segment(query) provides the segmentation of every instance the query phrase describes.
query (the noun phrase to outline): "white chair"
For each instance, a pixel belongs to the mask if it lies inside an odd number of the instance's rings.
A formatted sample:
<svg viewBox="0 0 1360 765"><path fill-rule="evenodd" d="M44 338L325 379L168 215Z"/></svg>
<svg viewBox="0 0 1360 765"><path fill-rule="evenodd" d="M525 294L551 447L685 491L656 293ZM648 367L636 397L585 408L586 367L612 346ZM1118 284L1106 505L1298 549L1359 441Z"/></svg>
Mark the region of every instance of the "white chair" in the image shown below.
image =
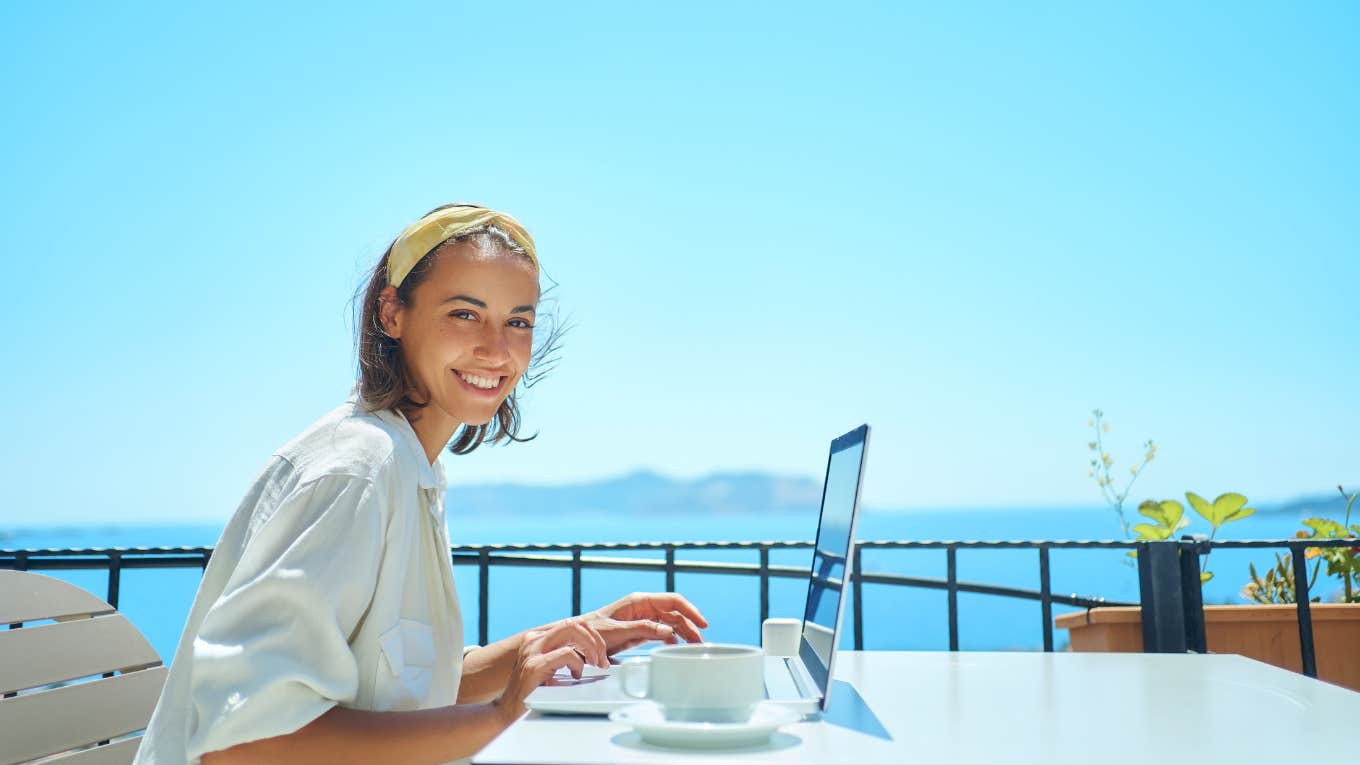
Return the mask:
<svg viewBox="0 0 1360 765"><path fill-rule="evenodd" d="M142 737L126 735L146 728L168 672L153 648L137 628L101 598L61 580L33 573L0 569L0 693L0 765L9 765L44 758L42 765L125 765L131 762ZM51 623L15 628L15 624L55 620Z"/></svg>

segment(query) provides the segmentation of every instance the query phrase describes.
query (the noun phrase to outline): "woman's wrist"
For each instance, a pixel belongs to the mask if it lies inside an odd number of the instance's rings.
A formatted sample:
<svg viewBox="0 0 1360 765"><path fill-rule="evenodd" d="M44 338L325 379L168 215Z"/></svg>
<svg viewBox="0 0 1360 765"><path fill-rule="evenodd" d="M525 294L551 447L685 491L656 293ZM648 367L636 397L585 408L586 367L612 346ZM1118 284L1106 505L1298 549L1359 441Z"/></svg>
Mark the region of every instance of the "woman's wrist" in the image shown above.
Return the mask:
<svg viewBox="0 0 1360 765"><path fill-rule="evenodd" d="M494 710L497 718L501 722L502 729L507 728L525 714L527 710L522 701L511 701L502 696L498 696L488 704Z"/></svg>

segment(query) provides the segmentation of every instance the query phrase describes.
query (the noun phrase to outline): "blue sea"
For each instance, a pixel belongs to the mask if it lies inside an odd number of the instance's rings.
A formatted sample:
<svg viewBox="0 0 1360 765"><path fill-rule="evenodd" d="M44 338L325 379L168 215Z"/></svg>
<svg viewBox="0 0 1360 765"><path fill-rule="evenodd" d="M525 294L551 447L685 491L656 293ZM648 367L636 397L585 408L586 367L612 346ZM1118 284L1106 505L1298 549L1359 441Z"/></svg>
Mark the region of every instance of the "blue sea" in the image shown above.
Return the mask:
<svg viewBox="0 0 1360 765"><path fill-rule="evenodd" d="M455 544L580 542L763 540L812 539L816 516L779 514L688 517L544 516L481 518L449 513L450 539ZM1120 537L1119 523L1110 509L1086 509L863 512L858 539L961 540L1111 539ZM871 649L944 649L948 647L946 597L944 592L871 584L864 586L865 646ZM172 657L199 582L199 569L124 570L120 583L120 610L138 625L166 661ZM490 583L490 639L570 615L570 573L564 569L493 568ZM134 525L122 526L7 530L0 548L9 549L215 545L221 525ZM960 594L960 643L963 650L1041 650L1042 643L1040 604L995 596ZM678 573L677 586L711 621L706 640L759 643L759 591L756 577ZM1051 553L1052 591L1131 601L1138 600L1137 573L1120 550L1056 550ZM960 580L1039 589L1038 552L1031 550L964 550L957 555ZM1220 550L1213 553L1206 567L1216 575L1204 589L1205 603L1237 603L1251 560L1259 571L1275 563L1272 550ZM588 570L583 573L583 607L592 609L634 590L664 590L663 574ZM944 578L946 557L943 550L866 550L865 569ZM1291 537L1301 526L1299 513L1261 513L1223 528L1220 538L1275 539ZM454 573L463 611L467 644L477 642L478 584L476 567L456 566ZM800 616L807 585L802 580L774 579L771 590L771 616ZM45 571L104 596L108 575L99 571ZM681 551L680 559L756 563L756 551ZM808 550L773 551L771 563L807 566ZM1198 517L1188 532L1208 531ZM1066 632L1056 632L1055 644L1062 647ZM639 552L638 556L660 558L660 553ZM1074 610L1055 605L1055 615ZM848 607L845 645L850 642Z"/></svg>

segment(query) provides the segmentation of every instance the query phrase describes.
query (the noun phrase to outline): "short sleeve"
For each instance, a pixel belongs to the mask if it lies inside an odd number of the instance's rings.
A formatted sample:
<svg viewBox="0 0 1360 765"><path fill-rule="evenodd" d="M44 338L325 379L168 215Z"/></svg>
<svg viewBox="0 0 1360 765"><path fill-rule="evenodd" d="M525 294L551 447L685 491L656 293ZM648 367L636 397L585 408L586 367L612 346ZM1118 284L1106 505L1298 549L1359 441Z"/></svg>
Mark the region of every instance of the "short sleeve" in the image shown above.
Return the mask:
<svg viewBox="0 0 1360 765"><path fill-rule="evenodd" d="M205 614L193 644L190 673L187 754L190 762L198 762L204 753L296 731L340 702L352 702L357 694L360 673L348 639L372 600L383 550L383 522L372 483L364 478L331 474L300 485L283 498L271 516L253 534L219 598Z"/></svg>

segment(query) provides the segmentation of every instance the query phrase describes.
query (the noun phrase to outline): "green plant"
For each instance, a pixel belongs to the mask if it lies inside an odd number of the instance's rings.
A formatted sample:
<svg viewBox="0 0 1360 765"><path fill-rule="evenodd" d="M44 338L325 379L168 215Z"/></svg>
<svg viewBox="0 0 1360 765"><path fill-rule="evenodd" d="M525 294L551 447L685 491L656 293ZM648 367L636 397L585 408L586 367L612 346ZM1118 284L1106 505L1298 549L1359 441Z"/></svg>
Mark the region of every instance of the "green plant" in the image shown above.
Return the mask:
<svg viewBox="0 0 1360 765"><path fill-rule="evenodd" d="M1265 604L1293 604L1296 599L1295 577L1292 561L1292 555L1287 553L1283 555L1275 553L1276 564L1272 569L1268 569L1264 577L1260 576L1252 563L1248 563L1251 580L1241 591L1242 598ZM1311 592L1319 567L1315 565L1310 580L1309 587ZM1318 602L1320 597L1312 597L1311 602Z"/></svg>
<svg viewBox="0 0 1360 765"><path fill-rule="evenodd" d="M1151 521L1130 526L1123 507L1132 486L1157 454L1157 445L1150 439L1145 442L1143 462L1131 466L1129 479L1120 490L1113 474L1114 460L1106 449L1104 439L1111 427L1098 407L1086 423L1094 432L1087 449L1093 453L1088 476L1095 480L1105 501L1115 511L1125 537L1153 541L1172 539L1191 524L1183 505L1175 500L1147 500L1138 505L1138 512ZM1329 518L1313 517L1303 521L1305 529L1296 533L1297 538L1322 540L1355 539L1356 546L1307 547L1304 554L1308 560L1316 559L1309 580L1310 593L1324 562L1327 575L1341 579L1340 602L1360 604L1360 524L1351 525L1350 515L1360 491L1347 494L1341 485L1337 489L1346 500L1344 519L1339 522ZM1291 554L1276 554L1276 565L1263 576L1249 563L1250 580L1241 591L1242 598L1260 603L1295 603L1295 579ZM1210 525L1208 538L1211 542L1223 525L1249 517L1256 512L1243 495L1233 492L1221 494L1210 502L1191 491L1184 494L1192 509ZM1201 562L1201 585L1214 577L1207 566L1210 549ZM1136 560L1137 551L1129 551L1126 556Z"/></svg>
<svg viewBox="0 0 1360 765"><path fill-rule="evenodd" d="M1360 603L1360 524L1350 525L1350 513L1360 491L1347 495L1343 487L1337 489L1346 500L1344 520L1340 522L1327 518L1313 517L1302 522L1306 529L1295 533L1298 539L1356 539L1355 546L1311 547L1305 549L1305 559L1316 561L1309 579L1309 591L1313 592L1321 565L1325 562L1327 576L1337 576L1342 582L1341 603ZM1277 565L1263 577L1259 576L1254 568L1250 566L1251 580L1244 587L1240 595L1245 599L1260 603L1295 603L1297 598L1291 554L1276 555ZM1309 599L1315 602L1321 601L1320 595Z"/></svg>
<svg viewBox="0 0 1360 765"><path fill-rule="evenodd" d="M1101 490L1102 496L1116 513L1125 537L1130 537L1130 526L1123 510L1123 504L1130 490L1147 465L1155 458L1157 447L1151 438L1143 444L1145 452L1143 462L1130 467L1130 476L1122 491L1118 490L1111 472L1115 462L1104 446L1104 435L1110 431L1110 425L1104 418L1103 410L1093 409L1092 418L1088 420L1087 426L1093 429L1094 438L1088 444L1088 448L1094 455L1090 462L1088 476L1094 479Z"/></svg>
<svg viewBox="0 0 1360 765"><path fill-rule="evenodd" d="M1140 504L1139 513L1151 519L1153 523L1143 523L1132 527L1138 539L1155 541L1169 539L1192 523L1185 513L1184 505L1175 500L1147 500ZM1223 525L1249 517L1255 513L1255 509L1247 506L1247 500L1243 495L1231 492L1220 495L1211 503L1193 492L1186 492L1186 497L1194 511L1211 525L1208 539L1212 540ZM1207 551L1201 563L1201 584L1211 580L1214 573L1207 571L1207 562L1211 551ZM1128 556L1136 558L1136 551L1129 551Z"/></svg>
<svg viewBox="0 0 1360 765"><path fill-rule="evenodd" d="M1175 500L1147 500L1139 505L1138 512L1151 521L1131 526L1124 512L1123 505L1133 485L1156 455L1158 447L1152 439L1145 441L1143 461L1130 467L1130 476L1121 491L1113 475L1114 461L1105 446L1104 439L1111 429L1101 409L1094 409L1086 425L1093 429L1093 439L1086 444L1093 454L1087 476L1095 480L1106 502L1115 511L1125 537L1141 540L1160 540L1171 539L1191 523L1182 504ZM1255 513L1244 496L1232 492L1220 495L1211 503L1191 491L1185 495L1194 511L1210 524L1209 539L1213 539L1220 527L1227 523L1245 518ZM1206 552L1201 568L1202 583L1210 580L1214 575L1205 569L1209 557ZM1137 551L1130 551L1127 557L1136 559Z"/></svg>

